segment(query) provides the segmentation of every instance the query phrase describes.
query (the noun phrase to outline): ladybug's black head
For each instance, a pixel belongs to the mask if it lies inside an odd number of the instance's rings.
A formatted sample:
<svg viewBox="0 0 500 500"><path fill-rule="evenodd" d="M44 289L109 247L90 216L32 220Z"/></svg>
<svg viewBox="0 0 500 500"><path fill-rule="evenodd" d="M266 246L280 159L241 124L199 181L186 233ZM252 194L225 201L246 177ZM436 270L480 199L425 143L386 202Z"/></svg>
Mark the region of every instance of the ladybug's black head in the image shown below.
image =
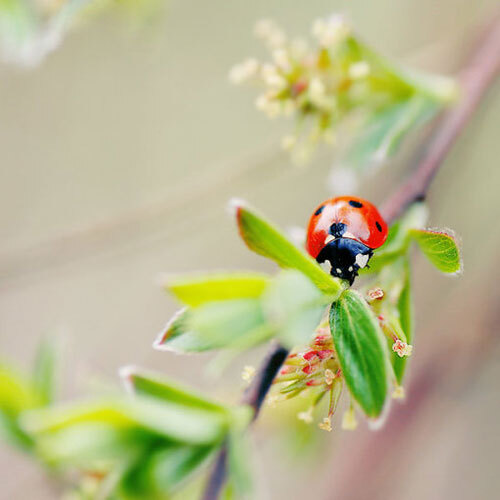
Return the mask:
<svg viewBox="0 0 500 500"><path fill-rule="evenodd" d="M330 272L332 276L338 277L347 280L352 285L356 276L360 268L364 268L367 264L373 253L372 249L360 242L350 238L339 237L329 242L321 251L316 258L317 262L321 264L327 261L331 264L331 268Z"/></svg>

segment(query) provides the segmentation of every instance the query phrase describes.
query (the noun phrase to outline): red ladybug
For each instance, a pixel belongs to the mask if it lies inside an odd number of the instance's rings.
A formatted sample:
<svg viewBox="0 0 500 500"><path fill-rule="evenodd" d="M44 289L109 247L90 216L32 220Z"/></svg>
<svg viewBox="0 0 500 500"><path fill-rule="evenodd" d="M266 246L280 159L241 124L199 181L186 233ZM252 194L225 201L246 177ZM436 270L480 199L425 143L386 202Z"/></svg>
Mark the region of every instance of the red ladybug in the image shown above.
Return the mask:
<svg viewBox="0 0 500 500"><path fill-rule="evenodd" d="M352 286L360 268L364 268L373 254L373 250L383 245L387 237L388 231L387 225L375 206L369 202L361 198L350 196L331 198L318 206L311 217L308 226L306 246L308 253L321 264L327 261L331 264L331 275L348 280Z"/></svg>

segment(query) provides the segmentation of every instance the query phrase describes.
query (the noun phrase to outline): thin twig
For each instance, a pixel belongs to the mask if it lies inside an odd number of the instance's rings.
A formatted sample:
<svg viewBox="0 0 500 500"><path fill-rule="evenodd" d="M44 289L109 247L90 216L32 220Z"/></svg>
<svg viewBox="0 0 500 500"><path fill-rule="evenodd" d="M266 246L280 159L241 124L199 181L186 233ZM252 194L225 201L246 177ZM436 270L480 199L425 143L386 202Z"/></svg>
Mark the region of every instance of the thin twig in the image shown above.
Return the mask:
<svg viewBox="0 0 500 500"><path fill-rule="evenodd" d="M462 90L462 99L454 108L444 113L436 125L430 141L411 176L382 207L382 212L388 223L393 222L414 202L424 199L431 183L447 154L465 126L500 69L500 15L482 38L478 46L460 73L459 80ZM242 403L250 405L254 410L253 421L257 418L259 411L276 375L289 352L280 345L274 345L268 356L264 361L256 377L242 399ZM225 482L227 474L227 447L223 446L217 458L202 500L217 500Z"/></svg>
<svg viewBox="0 0 500 500"><path fill-rule="evenodd" d="M273 343L267 356L263 361L260 368L252 382L243 395L241 404L250 406L253 410L252 422L258 417L262 405L275 377L288 355L288 350L277 343ZM203 496L203 500L215 500L218 498L226 480L227 468L227 445L224 443L216 459Z"/></svg>
<svg viewBox="0 0 500 500"><path fill-rule="evenodd" d="M416 169L406 182L394 193L382 207L381 212L388 223L394 222L412 203L425 199L432 180L442 164L447 154L474 112L489 86L494 80L500 70L500 14L483 34L477 46L459 74L458 78L461 89L461 99L454 108L444 113L435 128L430 140L416 163Z"/></svg>

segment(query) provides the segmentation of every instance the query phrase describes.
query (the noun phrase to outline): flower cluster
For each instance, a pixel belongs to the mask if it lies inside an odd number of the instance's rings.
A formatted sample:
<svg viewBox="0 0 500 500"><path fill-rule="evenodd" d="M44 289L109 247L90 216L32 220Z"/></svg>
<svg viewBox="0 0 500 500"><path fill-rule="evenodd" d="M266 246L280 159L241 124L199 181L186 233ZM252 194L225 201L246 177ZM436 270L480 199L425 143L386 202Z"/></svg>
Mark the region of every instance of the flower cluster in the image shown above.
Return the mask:
<svg viewBox="0 0 500 500"><path fill-rule="evenodd" d="M304 39L288 39L280 27L270 20L262 20L256 26L255 35L264 41L271 52L272 60L264 63L251 58L232 68L228 77L235 85L252 80L265 89L256 100L256 107L270 117L296 115L297 129L295 134L283 138L283 147L287 149L295 148L305 157L320 140L330 143L335 140L334 130L336 125L352 111L361 108L372 111L383 107L411 92L412 88L394 74L353 35L349 26L341 16L337 15L324 19L313 22L312 33L315 42L312 47Z"/></svg>
<svg viewBox="0 0 500 500"><path fill-rule="evenodd" d="M327 414L318 425L321 430L332 431L331 420L336 410L343 389L343 374L337 359L331 335L327 327L319 327L312 341L307 347L295 350L289 355L274 382L278 393L268 399L271 405L279 399L289 399L307 392L313 392L311 405L305 410L298 413L297 417L306 423L312 423L314 419L313 415L315 409L326 395L330 395ZM401 357L410 356L412 351L413 347L405 342L400 329L380 312L387 298L385 293L380 287L369 289L365 294L367 301L377 315L381 329L392 344L392 351ZM346 430L353 430L358 427L352 402L342 419L342 428ZM395 399L404 399L404 390L393 375L392 380L395 388L391 396ZM249 370L247 366L242 375L245 380L249 380Z"/></svg>
<svg viewBox="0 0 500 500"><path fill-rule="evenodd" d="M343 382L342 373L336 357L331 336L327 328L319 328L311 343L304 349L292 352L288 357L274 383L277 387L281 398L287 399L297 396L307 390L315 391L311 406L306 410L298 413L298 418L306 423L312 423L314 409L328 393L330 399L327 416L318 424L321 429L331 431L331 418L335 412L341 394Z"/></svg>

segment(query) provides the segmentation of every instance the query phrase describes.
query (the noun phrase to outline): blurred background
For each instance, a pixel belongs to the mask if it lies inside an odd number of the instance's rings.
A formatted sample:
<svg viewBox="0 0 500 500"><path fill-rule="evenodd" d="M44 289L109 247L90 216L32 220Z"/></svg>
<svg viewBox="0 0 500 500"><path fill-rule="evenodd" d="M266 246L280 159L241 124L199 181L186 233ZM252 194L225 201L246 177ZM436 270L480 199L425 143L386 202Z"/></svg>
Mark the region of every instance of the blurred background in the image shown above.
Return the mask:
<svg viewBox="0 0 500 500"><path fill-rule="evenodd" d="M118 385L118 367L130 363L163 371L229 401L237 401L244 384L238 377L245 363L257 365L263 351L255 351L236 361L218 378L205 376L210 355L182 357L152 350L152 340L178 306L158 285L160 273L225 268L273 271L274 266L245 249L225 208L228 198L244 197L284 228L306 225L311 209L330 194L326 180L335 157L333 150L317 155L307 167L295 167L280 149L280 138L292 125L284 121L269 121L255 110L253 90L232 87L227 80L228 68L248 56L263 56L264 50L251 34L256 21L263 17L275 18L290 34L308 34L312 20L335 11L344 12L367 41L392 59L422 69L453 75L473 43L477 27L495 11L495 1L436 0L350 0L191 2L171 0L139 24L111 9L80 21L57 50L39 65L29 69L3 63L0 67L0 356L27 367L41 338L54 334L64 343L64 397L87 393L103 381ZM462 237L465 272L460 279L442 277L421 259L414 260L417 332L406 403L394 405L385 429L374 433L363 426L356 432L335 431L308 436L321 447L313 452L305 446L290 446L280 431L283 408L266 408L254 432L259 499L444 499L497 498L500 482L498 474L500 441L498 427L500 362L498 341L500 274L496 261L500 240L498 221L500 86L493 87L436 178L430 194L431 226L451 227ZM0 444L0 499L57 499L57 494L36 463ZM410 152L406 150L361 186L358 193L380 204L407 171Z"/></svg>

